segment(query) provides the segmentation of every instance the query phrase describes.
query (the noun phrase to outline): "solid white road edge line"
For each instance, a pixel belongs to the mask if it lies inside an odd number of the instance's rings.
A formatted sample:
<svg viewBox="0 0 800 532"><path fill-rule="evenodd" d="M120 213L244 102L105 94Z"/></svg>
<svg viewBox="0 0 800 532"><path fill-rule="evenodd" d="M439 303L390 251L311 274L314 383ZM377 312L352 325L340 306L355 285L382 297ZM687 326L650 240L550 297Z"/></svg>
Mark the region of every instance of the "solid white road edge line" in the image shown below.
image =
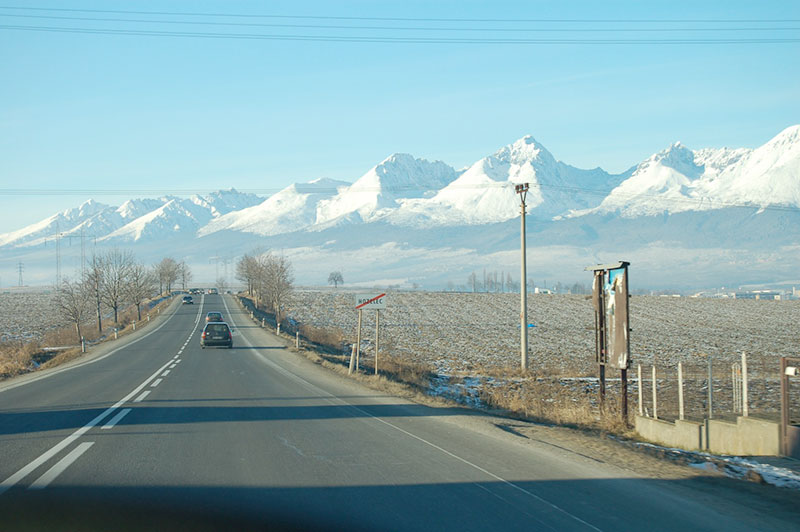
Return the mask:
<svg viewBox="0 0 800 532"><path fill-rule="evenodd" d="M36 490L45 488L67 468L92 446L95 442L83 442L74 449L46 472L29 486L29 490Z"/></svg>
<svg viewBox="0 0 800 532"><path fill-rule="evenodd" d="M44 463L98 424L104 419L137 394L171 363L167 362L126 396L97 416L85 425L77 430L47 451L12 475L5 480L0 485L0 494L2 494Z"/></svg>
<svg viewBox="0 0 800 532"><path fill-rule="evenodd" d="M130 408L126 408L117 413L114 417L101 427L101 430L107 430L112 428L125 416L133 410Z"/></svg>
<svg viewBox="0 0 800 532"><path fill-rule="evenodd" d="M348 406L357 410L367 417L373 419L429 446L483 473L499 482L525 494L582 524L594 530L601 532L598 528L557 505L537 495L516 484L501 477L472 462L453 453L423 438L403 429L352 404L320 388L290 371L283 368L254 349L252 345L242 336L242 340L251 350L255 354L271 367L315 393L321 394L328 397L329 402ZM225 303L226 309L233 323L233 318Z"/></svg>

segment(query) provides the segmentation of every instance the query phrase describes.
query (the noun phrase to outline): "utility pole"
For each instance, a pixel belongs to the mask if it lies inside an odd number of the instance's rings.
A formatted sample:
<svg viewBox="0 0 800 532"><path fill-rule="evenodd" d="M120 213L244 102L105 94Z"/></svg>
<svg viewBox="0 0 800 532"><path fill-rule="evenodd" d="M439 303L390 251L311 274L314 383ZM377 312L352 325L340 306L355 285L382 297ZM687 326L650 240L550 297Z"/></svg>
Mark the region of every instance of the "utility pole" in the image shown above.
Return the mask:
<svg viewBox="0 0 800 532"><path fill-rule="evenodd" d="M216 286L217 280L218 278L219 280L219 262L224 259L223 258L219 256L213 256L209 258L209 262L214 262L215 264L215 277L213 281L212 286Z"/></svg>
<svg viewBox="0 0 800 532"><path fill-rule="evenodd" d="M61 234L59 231L59 225L60 224L56 223L56 233L55 237L56 249L56 286L60 288L61 284L61 269L60 246L60 240Z"/></svg>
<svg viewBox="0 0 800 532"><path fill-rule="evenodd" d="M528 369L528 341L527 332L528 326L527 305L526 243L526 196L529 189L529 183L515 185L515 191L520 195L521 209L521 276L520 281L521 303L520 321L521 335L521 367L524 371Z"/></svg>
<svg viewBox="0 0 800 532"><path fill-rule="evenodd" d="M18 276L19 274L18 281L18 286L21 287L23 286L23 274L24 266L22 262L18 262Z"/></svg>

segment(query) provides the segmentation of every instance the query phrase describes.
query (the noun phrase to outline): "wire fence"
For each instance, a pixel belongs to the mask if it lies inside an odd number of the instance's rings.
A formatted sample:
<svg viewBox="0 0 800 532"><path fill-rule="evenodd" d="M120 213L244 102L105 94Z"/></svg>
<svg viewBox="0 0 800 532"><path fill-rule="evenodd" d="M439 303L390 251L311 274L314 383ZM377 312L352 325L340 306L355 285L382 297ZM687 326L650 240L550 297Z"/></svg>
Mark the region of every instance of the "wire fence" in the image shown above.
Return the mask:
<svg viewBox="0 0 800 532"><path fill-rule="evenodd" d="M632 404L636 404L640 414L669 421L680 419L699 421L706 419L735 420L736 416L746 415L779 422L781 414L781 383L780 360L743 354L740 362L719 361L707 356L697 356L692 360L671 366L646 366L638 365L632 373L634 378ZM795 380L795 385L789 387L789 403L790 423L800 423L800 382Z"/></svg>
<svg viewBox="0 0 800 532"><path fill-rule="evenodd" d="M684 419L700 421L709 417L732 420L746 412L750 416L777 421L780 417L780 357L797 355L797 325L800 321L800 301L731 300L634 296L631 300L631 347L633 364L628 373L628 402L632 416L637 412L667 420ZM519 297L515 294L405 292L388 294L388 308L380 313L380 353L406 363L427 365L436 375L472 379L478 387L493 387L512 378L515 386L555 390L541 385L541 377L552 379L598 410L599 382L594 353L594 318L591 300L581 295L530 295L529 374L519 375ZM356 342L358 313L355 309L355 293L338 291L296 291L288 305L280 330L320 341L345 358ZM363 312L361 343L362 360L370 361L374 355L375 311ZM620 391L619 373L609 369L606 384L608 405L617 402ZM800 421L800 384L790 389L790 410L793 421ZM265 326L278 327L273 315L250 308ZM744 365L741 353L747 353Z"/></svg>

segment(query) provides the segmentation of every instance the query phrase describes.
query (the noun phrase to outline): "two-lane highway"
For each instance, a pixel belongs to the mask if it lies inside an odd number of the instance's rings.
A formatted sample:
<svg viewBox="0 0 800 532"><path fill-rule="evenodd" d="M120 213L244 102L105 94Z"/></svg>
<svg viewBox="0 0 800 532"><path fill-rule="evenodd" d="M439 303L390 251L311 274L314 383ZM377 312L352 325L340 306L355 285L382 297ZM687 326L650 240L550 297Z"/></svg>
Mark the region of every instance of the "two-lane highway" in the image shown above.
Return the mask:
<svg viewBox="0 0 800 532"><path fill-rule="evenodd" d="M383 530L571 530L786 529L796 515L749 508L704 491L704 485L643 478L594 458L472 427L476 423L459 408L432 408L374 392L319 367L286 349L275 337L253 324L231 296L207 295L196 305L183 305L123 347L96 361L14 387L0 388L0 516L11 529L25 525L67 529L239 529L313 528ZM207 311L221 311L235 331L233 349L200 349L199 333Z"/></svg>

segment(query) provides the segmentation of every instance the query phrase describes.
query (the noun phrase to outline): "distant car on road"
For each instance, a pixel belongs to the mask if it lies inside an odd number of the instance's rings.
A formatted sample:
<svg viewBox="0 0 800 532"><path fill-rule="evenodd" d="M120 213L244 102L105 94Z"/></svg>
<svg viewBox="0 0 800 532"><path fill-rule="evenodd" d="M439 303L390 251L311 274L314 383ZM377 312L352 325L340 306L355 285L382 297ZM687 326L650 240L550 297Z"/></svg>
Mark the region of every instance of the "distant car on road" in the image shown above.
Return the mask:
<svg viewBox="0 0 800 532"><path fill-rule="evenodd" d="M216 346L226 347L230 349L233 345L232 338L232 333L230 328L226 322L208 322L205 326L202 332L200 342L201 348Z"/></svg>
<svg viewBox="0 0 800 532"><path fill-rule="evenodd" d="M184 296L182 300L182 304L193 304L193 299L192 297L187 295L188 296Z"/></svg>
<svg viewBox="0 0 800 532"><path fill-rule="evenodd" d="M217 288L212 288L208 289L208 294L218 294L218 292Z"/></svg>
<svg viewBox="0 0 800 532"><path fill-rule="evenodd" d="M206 322L223 322L224 320L222 315L221 312L215 312L211 311L213 312L208 312L205 319Z"/></svg>

